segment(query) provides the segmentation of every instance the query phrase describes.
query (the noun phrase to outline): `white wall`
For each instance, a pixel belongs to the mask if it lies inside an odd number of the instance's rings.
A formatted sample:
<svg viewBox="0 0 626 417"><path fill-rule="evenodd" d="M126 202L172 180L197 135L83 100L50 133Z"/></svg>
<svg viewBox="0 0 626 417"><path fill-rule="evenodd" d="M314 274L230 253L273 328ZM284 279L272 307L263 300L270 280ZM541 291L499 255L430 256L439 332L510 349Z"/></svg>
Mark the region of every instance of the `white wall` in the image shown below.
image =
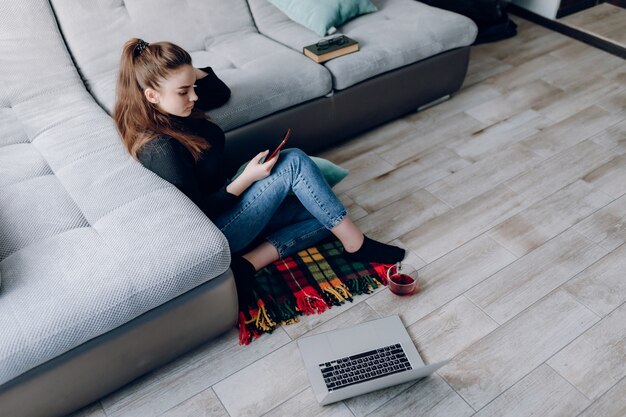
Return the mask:
<svg viewBox="0 0 626 417"><path fill-rule="evenodd" d="M517 5L530 11L545 17L552 19L556 18L556 15L560 4L560 0L514 0L511 2Z"/></svg>

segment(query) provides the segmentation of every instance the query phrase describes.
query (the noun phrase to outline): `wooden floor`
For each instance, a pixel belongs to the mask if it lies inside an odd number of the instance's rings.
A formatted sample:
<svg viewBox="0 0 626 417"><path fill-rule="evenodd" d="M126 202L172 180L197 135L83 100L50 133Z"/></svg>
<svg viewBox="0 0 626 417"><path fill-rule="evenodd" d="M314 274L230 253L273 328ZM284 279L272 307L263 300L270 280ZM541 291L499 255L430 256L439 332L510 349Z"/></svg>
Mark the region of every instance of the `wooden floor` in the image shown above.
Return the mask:
<svg viewBox="0 0 626 417"><path fill-rule="evenodd" d="M79 416L296 416L300 417L405 416L537 416L624 417L626 406L626 64L619 58L515 17L520 35L510 39L473 48L468 76L462 90L442 104L384 125L322 155L350 169L352 174L335 188L362 229L374 238L398 243L410 251L407 261L420 269L421 294L399 299L384 288L371 295L358 297L353 303L278 329L245 347L239 346L236 329L75 414ZM298 337L399 313L426 363L450 357L454 360L431 377L321 408L314 400L295 341Z"/></svg>
<svg viewBox="0 0 626 417"><path fill-rule="evenodd" d="M607 3L601 3L590 8L559 19L559 22L575 28L620 46L626 48L626 8Z"/></svg>

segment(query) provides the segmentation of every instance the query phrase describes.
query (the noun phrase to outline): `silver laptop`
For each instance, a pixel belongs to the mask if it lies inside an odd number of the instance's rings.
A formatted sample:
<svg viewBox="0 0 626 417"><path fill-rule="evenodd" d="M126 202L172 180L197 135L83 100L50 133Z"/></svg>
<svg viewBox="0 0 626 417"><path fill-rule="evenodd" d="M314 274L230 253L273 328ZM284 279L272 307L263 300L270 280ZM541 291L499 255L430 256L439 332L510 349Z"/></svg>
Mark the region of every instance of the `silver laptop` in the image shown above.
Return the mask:
<svg viewBox="0 0 626 417"><path fill-rule="evenodd" d="M398 315L371 321L345 329L341 329L299 339L298 345L307 370L312 387L318 402L323 405L409 381L428 376L450 361L449 360L425 365Z"/></svg>

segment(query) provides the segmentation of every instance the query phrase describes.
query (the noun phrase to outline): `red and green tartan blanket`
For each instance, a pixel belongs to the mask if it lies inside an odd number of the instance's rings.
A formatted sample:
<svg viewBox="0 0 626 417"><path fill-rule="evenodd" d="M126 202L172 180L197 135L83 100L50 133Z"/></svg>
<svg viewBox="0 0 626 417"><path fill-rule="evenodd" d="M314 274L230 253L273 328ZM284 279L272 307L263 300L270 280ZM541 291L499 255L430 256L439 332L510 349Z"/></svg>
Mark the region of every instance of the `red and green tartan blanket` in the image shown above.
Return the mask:
<svg viewBox="0 0 626 417"><path fill-rule="evenodd" d="M337 240L326 240L293 256L278 260L257 272L255 277L254 292L257 304L240 307L238 324L239 328L240 344L248 344L255 338L266 332L271 332L279 325L297 322L300 315L318 314L333 306L342 304L346 301L352 301L354 295L370 293L380 286L386 284L386 270L390 265L373 263L351 262L346 261L343 256L343 245Z"/></svg>

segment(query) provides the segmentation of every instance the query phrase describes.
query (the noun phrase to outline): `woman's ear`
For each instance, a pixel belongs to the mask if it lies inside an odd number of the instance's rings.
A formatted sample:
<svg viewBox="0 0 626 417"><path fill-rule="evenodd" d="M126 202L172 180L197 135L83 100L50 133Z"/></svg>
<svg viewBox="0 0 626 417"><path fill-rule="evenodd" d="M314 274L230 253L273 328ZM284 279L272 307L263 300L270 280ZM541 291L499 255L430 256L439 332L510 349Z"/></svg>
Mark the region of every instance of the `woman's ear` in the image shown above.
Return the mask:
<svg viewBox="0 0 626 417"><path fill-rule="evenodd" d="M151 88L146 88L144 91L145 96L148 101L154 104L158 104L159 100L159 93L155 90Z"/></svg>

